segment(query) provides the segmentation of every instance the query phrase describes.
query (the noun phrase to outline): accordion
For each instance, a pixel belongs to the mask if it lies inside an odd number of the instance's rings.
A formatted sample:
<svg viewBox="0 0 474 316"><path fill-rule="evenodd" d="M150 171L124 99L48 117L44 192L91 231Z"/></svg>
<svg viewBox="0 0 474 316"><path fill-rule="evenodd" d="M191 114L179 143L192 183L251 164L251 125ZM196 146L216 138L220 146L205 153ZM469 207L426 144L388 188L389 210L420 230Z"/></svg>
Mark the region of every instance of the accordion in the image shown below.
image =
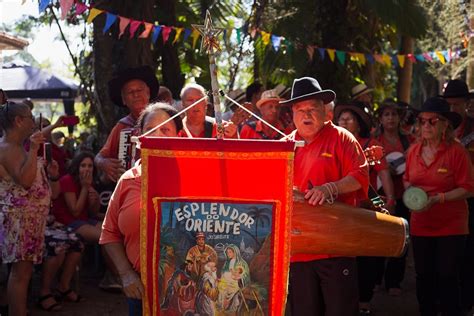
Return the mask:
<svg viewBox="0 0 474 316"><path fill-rule="evenodd" d="M138 136L138 131L134 128L126 128L121 130L120 134L118 152L118 158L121 162L124 169L127 170L131 168L135 164L137 154L136 145L132 140L132 136Z"/></svg>

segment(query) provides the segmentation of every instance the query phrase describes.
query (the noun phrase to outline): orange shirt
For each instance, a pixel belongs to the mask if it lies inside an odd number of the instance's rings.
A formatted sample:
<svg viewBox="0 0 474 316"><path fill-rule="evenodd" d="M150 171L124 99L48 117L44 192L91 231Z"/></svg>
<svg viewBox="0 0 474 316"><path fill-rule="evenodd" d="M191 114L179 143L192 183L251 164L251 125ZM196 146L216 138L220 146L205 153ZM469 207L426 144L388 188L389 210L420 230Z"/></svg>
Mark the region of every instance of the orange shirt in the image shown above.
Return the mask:
<svg viewBox="0 0 474 316"><path fill-rule="evenodd" d="M360 145L351 133L343 128L335 126L331 122L327 122L310 144L297 148L294 163L294 184L301 192L305 192L310 186L319 186L325 183L338 181L346 176L351 176L357 180L362 188L354 192L339 195L336 200L355 206L358 200L362 200L367 198L368 185L369 181L368 172L368 165ZM329 255L298 254L291 257L291 262L307 261L332 257ZM301 138L296 131L295 139L300 140Z"/></svg>
<svg viewBox="0 0 474 316"><path fill-rule="evenodd" d="M380 171L388 169L388 165L386 160L383 156L379 161L379 163L375 163L374 165L369 165L369 177L371 186L376 190L377 186L377 176ZM372 138L356 138L357 140L364 150L372 146L382 146L378 141Z"/></svg>
<svg viewBox="0 0 474 316"><path fill-rule="evenodd" d="M263 129L264 125L261 121L254 121L243 125L243 126L240 132L240 139L264 139L277 140L282 138L283 136L278 133L272 129L268 130L270 134L266 134ZM282 123L278 122L274 126L279 130L286 134L292 130L286 131Z"/></svg>
<svg viewBox="0 0 474 316"><path fill-rule="evenodd" d="M140 227L141 191L141 164L126 171L119 180L115 189L110 199L109 204L102 228L102 232L99 240L99 244L120 243L124 245L127 257L132 264L135 271L140 272L140 259L139 255Z"/></svg>
<svg viewBox="0 0 474 316"><path fill-rule="evenodd" d="M113 128L108 137L106 142L102 148L99 153L102 157L107 158L118 158L118 154L120 137L120 133L123 129L128 128L134 127L136 121L129 115L118 122Z"/></svg>
<svg viewBox="0 0 474 316"><path fill-rule="evenodd" d="M404 180L414 186L421 188L430 196L440 193L444 193L460 187L470 191L474 189L474 181L472 175L472 166L466 151L459 143L455 142L452 144L441 144L431 165L427 166L421 156L422 144L418 143L413 144L409 149L407 155L406 170L404 176ZM466 199L455 201L447 201L444 203L436 203L428 210L421 212L412 212L410 222L411 234L415 236L436 236L459 235L468 234L468 211Z"/></svg>

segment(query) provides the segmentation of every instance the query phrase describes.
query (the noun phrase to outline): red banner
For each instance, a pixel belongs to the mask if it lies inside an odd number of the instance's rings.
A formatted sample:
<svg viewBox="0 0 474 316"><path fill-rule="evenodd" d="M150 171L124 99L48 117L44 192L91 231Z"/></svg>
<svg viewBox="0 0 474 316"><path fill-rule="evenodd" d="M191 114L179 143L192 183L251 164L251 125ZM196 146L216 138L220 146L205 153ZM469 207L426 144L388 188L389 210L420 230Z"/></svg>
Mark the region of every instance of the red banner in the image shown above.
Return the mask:
<svg viewBox="0 0 474 316"><path fill-rule="evenodd" d="M292 200L294 144L289 142L155 138L143 137L141 141L142 171L141 254L141 276L146 289L144 304L144 315L227 315L231 313L250 313L269 315L282 315L285 307L289 264L290 217Z"/></svg>

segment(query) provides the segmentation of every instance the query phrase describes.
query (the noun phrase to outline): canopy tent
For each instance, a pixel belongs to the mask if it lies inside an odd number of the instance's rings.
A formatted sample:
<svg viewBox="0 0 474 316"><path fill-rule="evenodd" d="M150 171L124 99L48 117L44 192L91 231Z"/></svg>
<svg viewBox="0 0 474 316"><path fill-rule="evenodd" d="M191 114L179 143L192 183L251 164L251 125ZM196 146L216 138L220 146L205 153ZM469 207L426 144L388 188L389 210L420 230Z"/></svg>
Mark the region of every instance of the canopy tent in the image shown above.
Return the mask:
<svg viewBox="0 0 474 316"><path fill-rule="evenodd" d="M64 110L67 115L74 115L74 100L78 95L78 87L72 80L60 77L38 68L33 67L23 62L14 61L16 62L5 63L2 67L0 74L0 88L5 91L9 99L16 99L20 100L28 98L35 100L62 100L64 106ZM69 132L72 133L72 127L69 127Z"/></svg>
<svg viewBox="0 0 474 316"><path fill-rule="evenodd" d="M8 34L4 32L0 32L0 51L5 50L21 50L25 48L29 44L27 40Z"/></svg>

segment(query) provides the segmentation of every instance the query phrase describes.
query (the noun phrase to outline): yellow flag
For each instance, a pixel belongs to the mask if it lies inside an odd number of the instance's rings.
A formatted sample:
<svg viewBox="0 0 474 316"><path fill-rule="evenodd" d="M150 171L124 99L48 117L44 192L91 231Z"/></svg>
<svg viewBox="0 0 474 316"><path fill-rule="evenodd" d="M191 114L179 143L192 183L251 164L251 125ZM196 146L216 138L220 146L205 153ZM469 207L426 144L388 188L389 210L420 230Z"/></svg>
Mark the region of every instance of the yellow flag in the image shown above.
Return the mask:
<svg viewBox="0 0 474 316"><path fill-rule="evenodd" d="M96 17L102 13L103 13L103 11L95 8L91 8L90 11L89 18L88 16L87 22L88 24L92 23L92 22Z"/></svg>
<svg viewBox="0 0 474 316"><path fill-rule="evenodd" d="M446 62L444 56L441 52L437 51L435 53L436 55L439 59L442 64L445 64Z"/></svg>
<svg viewBox="0 0 474 316"><path fill-rule="evenodd" d="M333 63L335 59L335 49L326 49L330 58L330 59Z"/></svg>
<svg viewBox="0 0 474 316"><path fill-rule="evenodd" d="M178 40L180 36L184 29L185 28L180 27L182 28L175 28L176 34L175 32L175 37L172 43L175 44Z"/></svg>
<svg viewBox="0 0 474 316"><path fill-rule="evenodd" d="M262 39L264 46L267 46L270 42L270 35L272 34L262 31L261 32Z"/></svg>
<svg viewBox="0 0 474 316"><path fill-rule="evenodd" d="M389 66L393 65L392 64L392 61L390 56L385 54L381 56L383 57L382 58L386 65L387 64Z"/></svg>
<svg viewBox="0 0 474 316"><path fill-rule="evenodd" d="M357 55L356 53L357 57L362 65L365 65L366 63L366 59L365 54L361 53L357 53Z"/></svg>
<svg viewBox="0 0 474 316"><path fill-rule="evenodd" d="M405 63L405 55L397 55L398 62L401 68L403 68Z"/></svg>
<svg viewBox="0 0 474 316"><path fill-rule="evenodd" d="M200 36L199 30L198 32L196 29L193 29L191 36L191 38L193 39L192 46L194 50L197 41Z"/></svg>

